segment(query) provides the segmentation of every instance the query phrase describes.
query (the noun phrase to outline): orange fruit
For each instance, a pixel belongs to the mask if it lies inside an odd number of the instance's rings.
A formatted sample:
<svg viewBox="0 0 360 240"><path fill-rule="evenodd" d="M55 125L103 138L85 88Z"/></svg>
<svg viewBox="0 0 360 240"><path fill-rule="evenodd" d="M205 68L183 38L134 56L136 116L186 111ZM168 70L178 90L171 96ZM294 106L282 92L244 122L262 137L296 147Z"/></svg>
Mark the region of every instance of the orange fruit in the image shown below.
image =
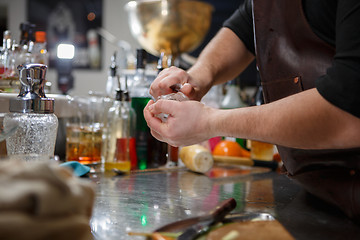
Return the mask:
<svg viewBox="0 0 360 240"><path fill-rule="evenodd" d="M242 148L237 142L227 140L223 140L219 142L218 142L215 146L212 153L214 155L226 156L243 157L250 157L250 152Z"/></svg>

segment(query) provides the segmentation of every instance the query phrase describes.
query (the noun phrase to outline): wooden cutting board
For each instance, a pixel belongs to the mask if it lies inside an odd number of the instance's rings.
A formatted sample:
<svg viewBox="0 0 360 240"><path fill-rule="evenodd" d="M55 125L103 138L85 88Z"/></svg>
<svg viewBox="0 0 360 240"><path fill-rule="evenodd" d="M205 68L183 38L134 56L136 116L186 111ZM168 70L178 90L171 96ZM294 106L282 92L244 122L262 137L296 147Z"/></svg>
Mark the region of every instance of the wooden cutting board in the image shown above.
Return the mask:
<svg viewBox="0 0 360 240"><path fill-rule="evenodd" d="M271 221L250 221L230 223L212 231L207 235L206 240L265 240L295 240L290 234L278 221L275 220Z"/></svg>

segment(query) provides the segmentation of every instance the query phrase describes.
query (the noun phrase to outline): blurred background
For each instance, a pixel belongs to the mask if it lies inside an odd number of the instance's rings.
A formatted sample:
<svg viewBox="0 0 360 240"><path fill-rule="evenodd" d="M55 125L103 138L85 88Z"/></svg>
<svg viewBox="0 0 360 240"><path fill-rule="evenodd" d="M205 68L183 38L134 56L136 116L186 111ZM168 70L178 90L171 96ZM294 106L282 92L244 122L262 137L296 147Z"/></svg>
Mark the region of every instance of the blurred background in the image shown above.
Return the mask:
<svg viewBox="0 0 360 240"><path fill-rule="evenodd" d="M49 55L49 69L47 75L47 80L52 83L51 93L61 93L57 86L58 73L56 67L56 52L55 46L62 38L66 38L74 43L76 48L75 54L72 64L73 88L67 92L72 95L87 95L89 91L104 92L112 56L115 51L119 53L118 61L120 61L126 47L132 57L128 57L126 69L135 69L136 51L140 46L130 32L127 13L125 12L124 7L128 0L71 0L54 1L40 0L0 0L0 33L2 37L4 30L10 30L12 38L18 41L21 35L20 24L26 22L36 24L35 31L45 31L47 35L47 47ZM230 16L243 0L225 0L221 1L207 0L214 8L210 30L201 46L189 54L196 57L209 40L214 36L226 18ZM255 86L256 76L254 63L240 78L241 84ZM147 68L154 68L154 65L148 64ZM157 57L150 57L155 63ZM60 14L57 19L53 15ZM119 62L120 67L125 63Z"/></svg>

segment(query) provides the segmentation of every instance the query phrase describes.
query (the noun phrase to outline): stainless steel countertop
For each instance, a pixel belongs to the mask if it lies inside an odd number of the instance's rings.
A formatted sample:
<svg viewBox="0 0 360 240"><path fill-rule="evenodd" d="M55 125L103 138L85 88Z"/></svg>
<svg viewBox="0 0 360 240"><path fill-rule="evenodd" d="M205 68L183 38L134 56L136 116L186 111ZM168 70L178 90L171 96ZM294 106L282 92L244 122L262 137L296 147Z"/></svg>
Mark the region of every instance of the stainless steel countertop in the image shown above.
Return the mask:
<svg viewBox="0 0 360 240"><path fill-rule="evenodd" d="M322 202L304 191L300 185L283 175L260 168L236 168L224 170L216 168L209 176L193 173L183 169L174 171L162 172L138 173L122 176L116 176L112 173L103 173L90 175L90 180L96 183L96 200L90 225L96 240L145 239L141 237L128 236L127 232L131 231L140 232L151 232L169 223L205 214L215 207L220 202L232 196L237 202L237 206L233 213L247 213L251 212L268 213L277 219L292 235L296 239L358 239L360 235L360 226L353 223L340 212L333 207Z"/></svg>

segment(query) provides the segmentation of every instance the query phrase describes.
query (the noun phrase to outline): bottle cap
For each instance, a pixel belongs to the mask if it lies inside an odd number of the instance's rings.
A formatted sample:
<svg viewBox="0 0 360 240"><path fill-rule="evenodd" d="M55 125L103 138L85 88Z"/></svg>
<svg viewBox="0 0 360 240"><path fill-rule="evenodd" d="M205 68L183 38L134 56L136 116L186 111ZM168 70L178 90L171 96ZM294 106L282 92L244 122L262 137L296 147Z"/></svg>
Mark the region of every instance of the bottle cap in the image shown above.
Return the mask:
<svg viewBox="0 0 360 240"><path fill-rule="evenodd" d="M116 91L116 95L115 100L120 101L124 101L129 102L130 100L129 92L124 90L117 89Z"/></svg>
<svg viewBox="0 0 360 240"><path fill-rule="evenodd" d="M27 22L23 22L25 23L21 23L20 26L20 30L23 31L28 31L29 27L29 23Z"/></svg>
<svg viewBox="0 0 360 240"><path fill-rule="evenodd" d="M147 58L147 52L143 49L137 49L137 58L136 56L137 62L137 66L135 67L140 68L144 69L146 64Z"/></svg>
<svg viewBox="0 0 360 240"><path fill-rule="evenodd" d="M7 31L4 31L3 36L3 49L11 49L12 43L11 36L11 32L9 30L5 30Z"/></svg>
<svg viewBox="0 0 360 240"><path fill-rule="evenodd" d="M11 31L7 30L5 32L4 30L3 37L5 39L11 39Z"/></svg>
<svg viewBox="0 0 360 240"><path fill-rule="evenodd" d="M46 41L46 32L44 31L36 31L35 34L35 40L36 42L45 43Z"/></svg>
<svg viewBox="0 0 360 240"><path fill-rule="evenodd" d="M29 41L33 41L34 43L35 39L35 29L36 25L34 24L29 24L28 33L28 39Z"/></svg>
<svg viewBox="0 0 360 240"><path fill-rule="evenodd" d="M111 77L115 77L117 74L117 67L116 56L117 52L115 51L113 55L111 57L110 71L110 75Z"/></svg>
<svg viewBox="0 0 360 240"><path fill-rule="evenodd" d="M16 99L11 99L9 108L10 112L31 113L54 113L54 99L48 98L45 95L44 88L46 81L45 77L46 75L47 66L42 64L27 64L18 66L19 74L19 78L21 85L20 93Z"/></svg>

